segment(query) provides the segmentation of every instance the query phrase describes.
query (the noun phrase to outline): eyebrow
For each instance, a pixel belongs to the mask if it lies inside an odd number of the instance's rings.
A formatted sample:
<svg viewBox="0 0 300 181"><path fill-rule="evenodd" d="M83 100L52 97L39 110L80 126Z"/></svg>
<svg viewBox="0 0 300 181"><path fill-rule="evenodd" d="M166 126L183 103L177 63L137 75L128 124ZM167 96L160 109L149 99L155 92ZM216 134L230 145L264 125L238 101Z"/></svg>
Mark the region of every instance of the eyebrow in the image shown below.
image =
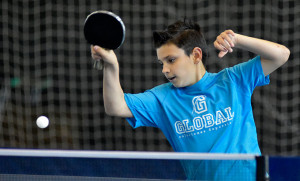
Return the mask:
<svg viewBox="0 0 300 181"><path fill-rule="evenodd" d="M168 58L175 57L170 55L169 55L165 57L161 60L159 59L157 59L157 61L162 62L162 60L170 59Z"/></svg>

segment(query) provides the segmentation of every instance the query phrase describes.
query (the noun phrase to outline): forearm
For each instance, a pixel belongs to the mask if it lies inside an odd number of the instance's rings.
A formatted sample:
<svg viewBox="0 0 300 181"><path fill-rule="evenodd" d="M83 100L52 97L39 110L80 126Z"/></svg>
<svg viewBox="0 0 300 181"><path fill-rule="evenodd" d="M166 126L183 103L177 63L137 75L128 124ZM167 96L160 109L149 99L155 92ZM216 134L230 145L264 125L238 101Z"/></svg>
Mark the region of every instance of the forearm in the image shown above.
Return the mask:
<svg viewBox="0 0 300 181"><path fill-rule="evenodd" d="M120 84L119 75L119 67L117 63L116 64L112 64L108 65L109 64L104 65L103 74L103 94L104 102L105 112L110 115L115 115L119 112L121 112L120 107L125 102L124 99L124 94Z"/></svg>
<svg viewBox="0 0 300 181"><path fill-rule="evenodd" d="M282 45L272 42L243 35L234 33L232 30L226 30L220 34L217 38L214 43L215 48L220 50L218 57L221 58L225 56L229 52L233 52L232 48L234 47L242 49L251 52L255 54L260 55L261 59L261 63L264 75L268 75L284 64L288 60L290 53L289 49Z"/></svg>
<svg viewBox="0 0 300 181"><path fill-rule="evenodd" d="M132 114L127 105L124 98L124 94L120 84L119 75L119 66L117 58L113 50L107 50L100 47L91 45L91 51L93 59L97 61L103 61L104 65L103 72L103 93L105 112L110 115L115 116L128 117L132 117Z"/></svg>
<svg viewBox="0 0 300 181"><path fill-rule="evenodd" d="M240 48L251 52L255 54L260 55L262 59L273 61L275 63L282 64L287 61L290 52L289 51L285 46L272 42L265 40L255 38L246 36L244 35L236 34L236 42L235 46L236 48Z"/></svg>

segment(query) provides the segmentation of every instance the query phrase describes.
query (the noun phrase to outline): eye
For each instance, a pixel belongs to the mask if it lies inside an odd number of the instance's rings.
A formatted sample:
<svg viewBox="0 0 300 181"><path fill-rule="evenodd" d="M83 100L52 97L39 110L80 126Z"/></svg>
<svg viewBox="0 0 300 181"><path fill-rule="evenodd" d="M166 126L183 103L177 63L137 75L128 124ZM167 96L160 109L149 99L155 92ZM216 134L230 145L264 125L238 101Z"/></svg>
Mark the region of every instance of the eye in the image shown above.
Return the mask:
<svg viewBox="0 0 300 181"><path fill-rule="evenodd" d="M161 65L163 65L163 62L159 60L157 62Z"/></svg>
<svg viewBox="0 0 300 181"><path fill-rule="evenodd" d="M169 63L173 63L176 59L177 58L169 58L168 61Z"/></svg>

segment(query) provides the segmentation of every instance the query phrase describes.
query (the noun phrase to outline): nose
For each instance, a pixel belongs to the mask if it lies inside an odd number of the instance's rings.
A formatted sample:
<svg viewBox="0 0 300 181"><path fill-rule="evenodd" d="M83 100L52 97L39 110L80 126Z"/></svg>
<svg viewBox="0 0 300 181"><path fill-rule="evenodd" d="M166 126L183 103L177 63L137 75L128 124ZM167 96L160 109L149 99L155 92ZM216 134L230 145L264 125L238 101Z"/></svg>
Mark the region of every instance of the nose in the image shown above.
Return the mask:
<svg viewBox="0 0 300 181"><path fill-rule="evenodd" d="M169 67L165 64L163 64L162 73L165 74L170 72L170 71Z"/></svg>

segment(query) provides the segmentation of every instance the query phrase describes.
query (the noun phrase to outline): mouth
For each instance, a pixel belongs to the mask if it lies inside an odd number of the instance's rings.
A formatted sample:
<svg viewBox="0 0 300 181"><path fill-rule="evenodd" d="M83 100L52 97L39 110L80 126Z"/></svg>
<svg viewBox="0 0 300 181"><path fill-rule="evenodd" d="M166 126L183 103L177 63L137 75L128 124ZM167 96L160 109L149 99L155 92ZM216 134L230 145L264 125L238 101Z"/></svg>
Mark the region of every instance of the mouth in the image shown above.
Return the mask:
<svg viewBox="0 0 300 181"><path fill-rule="evenodd" d="M176 76L172 76L174 77L167 77L167 79L171 82L175 80L176 78Z"/></svg>

